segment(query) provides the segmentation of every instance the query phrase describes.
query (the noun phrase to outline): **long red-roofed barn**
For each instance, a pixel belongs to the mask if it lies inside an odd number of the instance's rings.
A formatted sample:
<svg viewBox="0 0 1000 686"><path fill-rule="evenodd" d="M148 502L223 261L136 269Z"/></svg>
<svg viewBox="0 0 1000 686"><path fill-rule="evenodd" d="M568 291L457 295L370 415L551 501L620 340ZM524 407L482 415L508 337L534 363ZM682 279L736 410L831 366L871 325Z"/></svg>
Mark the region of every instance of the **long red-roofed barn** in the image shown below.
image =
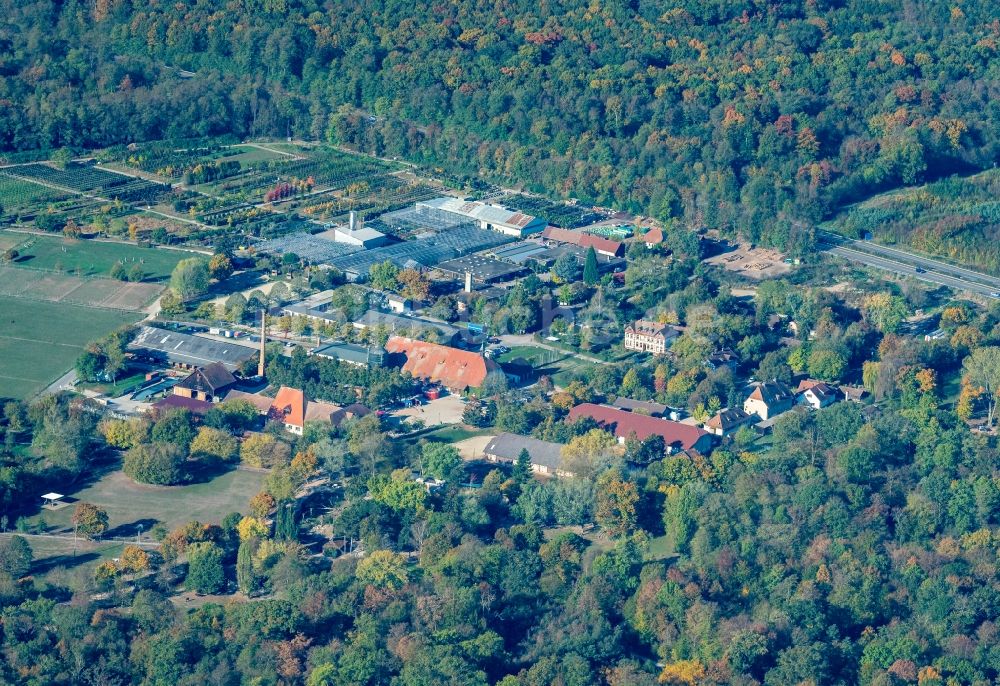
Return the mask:
<svg viewBox="0 0 1000 686"><path fill-rule="evenodd" d="M481 387L489 374L500 371L496 363L476 353L462 350L448 346L395 336L389 339L386 345L387 352L407 356L402 369L410 373L414 378L440 384L452 391L458 393L468 389Z"/></svg>
<svg viewBox="0 0 1000 686"><path fill-rule="evenodd" d="M582 418L589 418L611 431L621 442L630 439L643 440L654 435L659 435L663 438L668 454L681 450L693 450L704 453L711 449L713 442L712 435L695 426L634 413L611 407L589 403L583 403L572 408L568 416L569 421L575 421Z"/></svg>
<svg viewBox="0 0 1000 686"><path fill-rule="evenodd" d="M555 227L547 227L543 232L543 239L575 245L585 248L593 247L597 253L608 257L616 257L622 255L625 247L622 242L583 232Z"/></svg>

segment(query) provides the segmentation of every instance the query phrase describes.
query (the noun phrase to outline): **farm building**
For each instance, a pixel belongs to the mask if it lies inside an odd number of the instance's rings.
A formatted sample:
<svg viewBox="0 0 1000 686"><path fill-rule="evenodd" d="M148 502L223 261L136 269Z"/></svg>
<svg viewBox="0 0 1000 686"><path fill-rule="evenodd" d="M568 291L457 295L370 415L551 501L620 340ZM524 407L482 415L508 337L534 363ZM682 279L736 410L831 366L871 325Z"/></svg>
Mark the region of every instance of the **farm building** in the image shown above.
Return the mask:
<svg viewBox="0 0 1000 686"><path fill-rule="evenodd" d="M628 439L643 440L656 434L663 438L667 453L671 454L679 450L693 450L704 453L712 449L712 435L695 426L626 411L613 407L588 403L583 403L571 409L567 418L570 422L583 418L590 418L614 433L618 440L623 443Z"/></svg>
<svg viewBox="0 0 1000 686"><path fill-rule="evenodd" d="M651 401L639 401L623 397L619 397L608 404L619 409L645 414L655 417L662 417L666 415L669 409L667 405Z"/></svg>
<svg viewBox="0 0 1000 686"><path fill-rule="evenodd" d="M717 370L726 367L733 371L737 369L740 363L740 358L738 354L729 348L723 348L714 352L706 358L705 366L713 370Z"/></svg>
<svg viewBox="0 0 1000 686"><path fill-rule="evenodd" d="M837 389L823 382L810 379L802 380L797 389L799 396L799 403L810 406L814 409L819 409L828 406L838 401L838 394Z"/></svg>
<svg viewBox="0 0 1000 686"><path fill-rule="evenodd" d="M529 239L494 249L490 252L495 258L516 264L523 264L529 261L530 259L546 250L546 246L541 242L536 239Z"/></svg>
<svg viewBox="0 0 1000 686"><path fill-rule="evenodd" d="M406 359L402 369L417 379L434 383L439 383L451 391L458 393L468 389L481 387L490 373L501 373L496 363L476 353L445 346L393 335L387 342L386 349L389 353L405 355Z"/></svg>
<svg viewBox="0 0 1000 686"><path fill-rule="evenodd" d="M220 362L216 362L197 369L173 387L173 395L210 402L217 402L238 382L232 373Z"/></svg>
<svg viewBox="0 0 1000 686"><path fill-rule="evenodd" d="M169 410L180 409L186 410L195 415L203 415L213 408L213 403L203 400L172 394L170 394L159 400L153 404L153 408L154 412L165 412Z"/></svg>
<svg viewBox="0 0 1000 686"><path fill-rule="evenodd" d="M313 350L309 354L328 359L337 360L344 363L366 367L381 366L384 362L385 353L384 349L368 346L341 342L324 345Z"/></svg>
<svg viewBox="0 0 1000 686"><path fill-rule="evenodd" d="M652 247L658 245L664 241L664 235L662 229L658 228L652 228L638 238L649 247Z"/></svg>
<svg viewBox="0 0 1000 686"><path fill-rule="evenodd" d="M398 314L409 312L413 310L413 302L408 298L398 295L390 293L382 293L384 301L384 307L391 312Z"/></svg>
<svg viewBox="0 0 1000 686"><path fill-rule="evenodd" d="M560 243L575 245L585 249L592 247L598 255L609 257L620 257L624 251L624 246L622 242L583 232L548 226L542 234L544 239Z"/></svg>
<svg viewBox="0 0 1000 686"><path fill-rule="evenodd" d="M288 253L293 253L306 262L315 265L327 264L334 259L362 251L362 247L339 242L320 236L302 232L287 235L257 243L254 247L255 253L270 254L280 257Z"/></svg>
<svg viewBox="0 0 1000 686"><path fill-rule="evenodd" d="M407 241L344 255L329 260L326 264L343 272L348 280L357 281L366 279L372 266L389 260L399 268L431 268L447 260L477 252L509 242L510 238L502 234L481 229L470 223L434 232L422 233Z"/></svg>
<svg viewBox="0 0 1000 686"><path fill-rule="evenodd" d="M347 226L336 226L332 228L317 234L316 237L342 244L365 249L369 249L383 246L391 242L384 234L372 228L362 227L352 229Z"/></svg>
<svg viewBox="0 0 1000 686"><path fill-rule="evenodd" d="M444 321L407 315L401 315L373 310L368 310L353 323L354 327L362 330L372 327L383 327L392 333L400 335L428 334L438 337L438 340L448 343L453 342L460 333L458 328Z"/></svg>
<svg viewBox="0 0 1000 686"><path fill-rule="evenodd" d="M236 369L239 365L257 354L257 347L249 343L245 345L234 341L224 341L148 326L142 326L128 348L132 351L152 358L155 362L194 368L218 362L230 370Z"/></svg>
<svg viewBox="0 0 1000 686"><path fill-rule="evenodd" d="M448 260L437 265L436 269L443 271L463 280L467 274L471 275L472 280L479 283L490 284L510 280L525 273L526 269L522 266L513 264L480 254L475 254Z"/></svg>
<svg viewBox="0 0 1000 686"><path fill-rule="evenodd" d="M704 428L708 431L718 436L728 436L734 433L741 427L754 423L754 417L739 408L723 409L705 423Z"/></svg>
<svg viewBox="0 0 1000 686"><path fill-rule="evenodd" d="M325 422L337 427L344 421L365 416L371 412L366 406L356 403L343 407L330 403L308 399L302 390L283 386L273 399L256 393L247 393L233 390L226 396L226 400L243 400L255 406L260 413L269 419L281 422L289 433L301 435L306 422Z"/></svg>
<svg viewBox="0 0 1000 686"><path fill-rule="evenodd" d="M310 296L299 302L283 307L281 311L283 315L296 316L302 316L314 321L333 323L343 323L343 319L336 313L330 313L329 308L335 292L331 290L325 290Z"/></svg>
<svg viewBox="0 0 1000 686"><path fill-rule="evenodd" d="M512 433L503 433L490 440L484 448L483 455L488 461L500 463L515 463L522 450L526 450L530 457L532 471L540 474L562 476L571 476L568 472L561 469L562 458L561 456L562 444L554 443Z"/></svg>
<svg viewBox="0 0 1000 686"><path fill-rule="evenodd" d="M501 206L475 201L468 201L452 197L442 197L416 204L420 207L445 211L474 221L479 228L496 231L509 236L520 238L542 231L547 224L543 219Z"/></svg>

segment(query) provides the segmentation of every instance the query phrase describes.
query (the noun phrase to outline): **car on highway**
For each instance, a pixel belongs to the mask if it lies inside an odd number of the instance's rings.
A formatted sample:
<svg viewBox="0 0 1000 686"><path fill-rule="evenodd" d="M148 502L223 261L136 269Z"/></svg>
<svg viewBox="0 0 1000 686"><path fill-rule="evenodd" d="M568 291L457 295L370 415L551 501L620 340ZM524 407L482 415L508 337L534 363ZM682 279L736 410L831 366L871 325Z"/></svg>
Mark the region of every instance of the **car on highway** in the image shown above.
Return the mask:
<svg viewBox="0 0 1000 686"><path fill-rule="evenodd" d="M922 267L918 266L916 266L914 271L919 274L920 273L925 273L926 269Z"/></svg>
<svg viewBox="0 0 1000 686"><path fill-rule="evenodd" d="M994 298L1000 298L1000 292L994 291L995 292L991 292L989 295Z"/></svg>

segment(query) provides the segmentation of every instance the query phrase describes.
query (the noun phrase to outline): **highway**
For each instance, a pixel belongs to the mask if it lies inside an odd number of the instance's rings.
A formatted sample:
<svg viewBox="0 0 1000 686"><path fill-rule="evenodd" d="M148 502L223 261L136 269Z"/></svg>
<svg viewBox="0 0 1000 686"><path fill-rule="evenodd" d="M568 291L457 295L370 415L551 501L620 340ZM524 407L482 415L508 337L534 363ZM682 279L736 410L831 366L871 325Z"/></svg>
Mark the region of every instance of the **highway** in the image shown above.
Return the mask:
<svg viewBox="0 0 1000 686"><path fill-rule="evenodd" d="M1000 298L1000 278L978 272L897 249L875 244L870 242L847 239L827 232L821 232L821 249L828 253L848 260L931 283L966 291L989 297ZM922 268L921 272L916 271L917 267Z"/></svg>

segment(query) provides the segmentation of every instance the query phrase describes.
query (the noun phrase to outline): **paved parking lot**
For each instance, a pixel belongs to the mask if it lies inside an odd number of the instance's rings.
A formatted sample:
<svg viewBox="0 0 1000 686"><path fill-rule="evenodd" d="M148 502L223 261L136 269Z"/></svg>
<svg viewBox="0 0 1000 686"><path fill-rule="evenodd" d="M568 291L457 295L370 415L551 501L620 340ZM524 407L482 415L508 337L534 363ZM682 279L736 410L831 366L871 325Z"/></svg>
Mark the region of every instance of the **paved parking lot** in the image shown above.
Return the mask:
<svg viewBox="0 0 1000 686"><path fill-rule="evenodd" d="M427 401L424 405L397 410L391 414L401 419L409 417L420 419L429 427L445 424L455 424L461 422L465 404L459 396L449 394L435 400Z"/></svg>

